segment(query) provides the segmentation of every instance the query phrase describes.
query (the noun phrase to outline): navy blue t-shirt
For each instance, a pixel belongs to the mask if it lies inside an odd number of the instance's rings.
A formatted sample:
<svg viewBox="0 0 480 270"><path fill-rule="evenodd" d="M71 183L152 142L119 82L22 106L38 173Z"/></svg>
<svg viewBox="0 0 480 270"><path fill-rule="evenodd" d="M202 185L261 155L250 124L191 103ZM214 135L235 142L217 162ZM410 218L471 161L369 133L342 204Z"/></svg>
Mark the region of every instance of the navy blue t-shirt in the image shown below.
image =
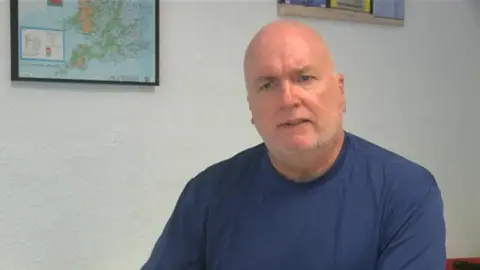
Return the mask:
<svg viewBox="0 0 480 270"><path fill-rule="evenodd" d="M298 183L285 179L272 167L264 144L257 145L208 168L187 183L163 232L157 242L148 261L143 265L142 270L427 270L444 270L446 257L445 244L445 227L441 194L434 177L428 170L413 162L352 134L347 132L341 153L332 167L326 174L308 183Z"/></svg>

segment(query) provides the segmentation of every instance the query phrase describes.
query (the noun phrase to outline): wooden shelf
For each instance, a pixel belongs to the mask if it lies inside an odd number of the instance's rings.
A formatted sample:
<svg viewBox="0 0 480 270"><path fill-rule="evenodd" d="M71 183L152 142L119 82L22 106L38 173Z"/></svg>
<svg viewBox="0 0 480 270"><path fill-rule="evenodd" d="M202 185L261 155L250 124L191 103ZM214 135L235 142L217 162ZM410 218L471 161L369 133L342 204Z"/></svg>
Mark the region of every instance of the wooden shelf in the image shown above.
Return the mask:
<svg viewBox="0 0 480 270"><path fill-rule="evenodd" d="M333 8L309 7L305 6L289 4L278 3L278 16L293 16L309 18L332 20L341 21L346 21L362 23L375 24L397 26L404 26L404 20L375 17L373 14Z"/></svg>

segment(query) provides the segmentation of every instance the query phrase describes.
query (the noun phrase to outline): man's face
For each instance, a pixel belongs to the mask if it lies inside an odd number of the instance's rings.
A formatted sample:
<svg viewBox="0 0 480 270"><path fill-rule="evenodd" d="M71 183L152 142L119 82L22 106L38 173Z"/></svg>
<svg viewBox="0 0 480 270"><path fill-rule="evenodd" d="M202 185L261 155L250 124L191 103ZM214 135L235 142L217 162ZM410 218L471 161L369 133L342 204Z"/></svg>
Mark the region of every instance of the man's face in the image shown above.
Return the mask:
<svg viewBox="0 0 480 270"><path fill-rule="evenodd" d="M252 122L267 145L279 150L288 151L309 150L328 142L342 128L343 116L345 109L345 101L343 89L343 77L336 74L330 62L326 59L324 50L316 48L305 40L295 37L291 37L266 45L260 45L258 49L252 52L250 60L246 65L245 72L248 94L248 100L252 116Z"/></svg>

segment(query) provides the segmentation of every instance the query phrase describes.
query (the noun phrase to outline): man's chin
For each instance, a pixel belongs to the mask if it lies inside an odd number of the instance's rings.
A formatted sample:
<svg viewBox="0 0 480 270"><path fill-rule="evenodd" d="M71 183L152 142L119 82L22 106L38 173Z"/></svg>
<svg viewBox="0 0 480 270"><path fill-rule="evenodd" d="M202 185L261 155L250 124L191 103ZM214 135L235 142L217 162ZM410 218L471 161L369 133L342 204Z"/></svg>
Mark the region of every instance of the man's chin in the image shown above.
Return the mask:
<svg viewBox="0 0 480 270"><path fill-rule="evenodd" d="M293 152L299 152L303 151L316 150L329 143L329 137L320 138L316 137L314 138L310 137L293 137L287 140L286 140L282 143L283 147L286 151Z"/></svg>
<svg viewBox="0 0 480 270"><path fill-rule="evenodd" d="M316 141L310 140L312 141L291 141L285 142L282 148L289 152L296 152L307 151L312 150L318 148L319 145L317 141Z"/></svg>

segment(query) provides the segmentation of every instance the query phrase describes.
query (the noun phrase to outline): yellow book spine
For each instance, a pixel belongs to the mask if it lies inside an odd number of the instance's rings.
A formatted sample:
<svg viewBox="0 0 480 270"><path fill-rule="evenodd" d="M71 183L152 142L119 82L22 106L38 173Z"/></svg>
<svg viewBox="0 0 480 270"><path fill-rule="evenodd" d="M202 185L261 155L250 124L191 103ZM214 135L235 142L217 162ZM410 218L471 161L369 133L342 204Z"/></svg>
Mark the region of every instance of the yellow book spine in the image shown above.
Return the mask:
<svg viewBox="0 0 480 270"><path fill-rule="evenodd" d="M371 1L373 0L363 0L363 10L368 13L371 13Z"/></svg>

